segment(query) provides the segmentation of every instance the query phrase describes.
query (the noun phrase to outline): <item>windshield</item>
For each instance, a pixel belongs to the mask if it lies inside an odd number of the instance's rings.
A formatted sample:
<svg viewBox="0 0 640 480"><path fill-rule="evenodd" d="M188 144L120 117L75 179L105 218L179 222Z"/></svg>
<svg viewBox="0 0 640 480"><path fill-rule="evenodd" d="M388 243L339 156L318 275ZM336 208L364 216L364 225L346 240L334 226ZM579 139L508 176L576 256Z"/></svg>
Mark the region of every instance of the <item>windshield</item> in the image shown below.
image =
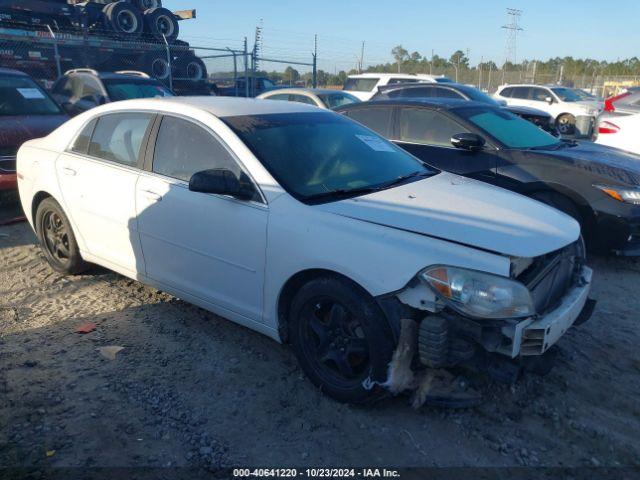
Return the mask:
<svg viewBox="0 0 640 480"><path fill-rule="evenodd" d="M42 89L29 77L17 76L10 75L0 77L0 116L46 115L61 115L63 113L57 104L50 98L46 92Z"/></svg>
<svg viewBox="0 0 640 480"><path fill-rule="evenodd" d="M568 88L559 87L561 88L554 88L550 89L563 101L568 102L575 102L583 99L573 90Z"/></svg>
<svg viewBox="0 0 640 480"><path fill-rule="evenodd" d="M502 106L498 102L483 92L475 88L463 86L459 87L459 90L463 93L470 98L468 99L495 106Z"/></svg>
<svg viewBox="0 0 640 480"><path fill-rule="evenodd" d="M339 93L319 94L317 95L320 99L328 108L333 109L337 108L341 106L359 102L360 100L354 96L347 93L337 92Z"/></svg>
<svg viewBox="0 0 640 480"><path fill-rule="evenodd" d="M574 89L574 93L579 96L582 100L595 100L596 98L595 96L589 93L579 89Z"/></svg>
<svg viewBox="0 0 640 480"><path fill-rule="evenodd" d="M275 114L228 117L222 119L237 134L282 186L292 195L302 201L315 203L364 194L369 188L384 188L386 184L406 176L432 175L437 172L375 133L343 116L326 111L320 112Z"/></svg>
<svg viewBox="0 0 640 480"><path fill-rule="evenodd" d="M127 80L108 80L104 81L109 97L112 101L116 101L141 98L168 97L173 96L172 92L158 82L152 81L140 81L125 79Z"/></svg>
<svg viewBox="0 0 640 480"><path fill-rule="evenodd" d="M456 109L455 112L463 118L488 133L508 148L520 149L539 148L553 148L561 143L553 136L545 132L534 124L506 111L494 108L484 107L467 107Z"/></svg>

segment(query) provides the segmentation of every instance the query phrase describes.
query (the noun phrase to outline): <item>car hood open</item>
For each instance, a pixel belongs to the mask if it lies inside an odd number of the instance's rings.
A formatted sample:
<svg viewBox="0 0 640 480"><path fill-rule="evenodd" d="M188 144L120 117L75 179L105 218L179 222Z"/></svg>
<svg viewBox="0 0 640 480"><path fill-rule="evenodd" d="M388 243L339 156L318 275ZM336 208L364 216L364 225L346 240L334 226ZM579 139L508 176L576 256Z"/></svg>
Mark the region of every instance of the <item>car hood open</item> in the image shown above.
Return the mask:
<svg viewBox="0 0 640 480"><path fill-rule="evenodd" d="M514 257L535 257L561 248L576 240L580 232L578 223L570 217L552 208L518 194L474 180L448 173L441 173L430 178L363 196L341 201L319 205L315 207L331 213L392 228L446 240Z"/></svg>

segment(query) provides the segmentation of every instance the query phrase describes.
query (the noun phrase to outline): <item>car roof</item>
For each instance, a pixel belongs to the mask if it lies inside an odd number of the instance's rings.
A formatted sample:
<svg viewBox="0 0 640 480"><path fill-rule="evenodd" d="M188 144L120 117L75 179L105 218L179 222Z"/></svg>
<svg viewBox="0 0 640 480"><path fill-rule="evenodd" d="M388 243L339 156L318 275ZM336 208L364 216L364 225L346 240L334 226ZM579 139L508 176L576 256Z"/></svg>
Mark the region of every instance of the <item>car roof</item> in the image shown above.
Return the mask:
<svg viewBox="0 0 640 480"><path fill-rule="evenodd" d="M136 80L144 82L151 82L156 83L160 81L152 77L147 77L122 73L98 71L94 73L87 69L86 70L70 71L64 74L63 77L78 75L86 75L96 77L103 80L116 79L127 79Z"/></svg>
<svg viewBox="0 0 640 480"><path fill-rule="evenodd" d="M474 89L478 90L476 88L468 85L452 82L440 83L416 82L418 83L408 83L390 84L378 87L379 92L383 93L389 91L400 89L413 89L429 87L434 88L448 88L464 90Z"/></svg>
<svg viewBox="0 0 640 480"><path fill-rule="evenodd" d="M370 72L366 73L350 75L349 74L348 78L419 78L428 78L432 76L425 75L427 76L412 74L406 74L384 73L375 73Z"/></svg>
<svg viewBox="0 0 640 480"><path fill-rule="evenodd" d="M234 97L200 96L169 97L148 99L137 99L110 103L99 108L102 113L136 109L161 109L165 108L170 111L174 111L182 105L210 113L217 117L224 117L267 114L317 112L327 112L314 106L297 102L286 102L274 100Z"/></svg>
<svg viewBox="0 0 640 480"><path fill-rule="evenodd" d="M293 87L289 88L285 88L265 91L262 95L269 94L294 94L298 93L319 94L342 94L349 93L342 90L330 89L322 89L304 88L300 88Z"/></svg>
<svg viewBox="0 0 640 480"><path fill-rule="evenodd" d="M0 67L0 75L5 75L20 76L29 77L29 75L24 72L18 70L7 68Z"/></svg>
<svg viewBox="0 0 640 480"><path fill-rule="evenodd" d="M448 110L460 107L476 107L480 106L490 108L499 108L488 104L480 102L461 99L441 98L409 98L404 98L385 100L376 100L347 105L337 108L336 111L339 111L378 105L401 106L422 106L437 109L444 109Z"/></svg>

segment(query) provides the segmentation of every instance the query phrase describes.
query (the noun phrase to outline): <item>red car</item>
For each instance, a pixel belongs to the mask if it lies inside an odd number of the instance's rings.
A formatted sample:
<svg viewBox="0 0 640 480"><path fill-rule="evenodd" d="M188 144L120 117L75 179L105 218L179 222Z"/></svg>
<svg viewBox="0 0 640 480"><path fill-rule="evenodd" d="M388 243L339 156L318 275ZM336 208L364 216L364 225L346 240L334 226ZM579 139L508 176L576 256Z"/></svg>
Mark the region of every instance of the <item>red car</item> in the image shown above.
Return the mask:
<svg viewBox="0 0 640 480"><path fill-rule="evenodd" d="M16 154L22 143L28 140L45 136L62 124L69 118L48 94L30 77L26 74L15 70L0 68L0 192L16 189Z"/></svg>

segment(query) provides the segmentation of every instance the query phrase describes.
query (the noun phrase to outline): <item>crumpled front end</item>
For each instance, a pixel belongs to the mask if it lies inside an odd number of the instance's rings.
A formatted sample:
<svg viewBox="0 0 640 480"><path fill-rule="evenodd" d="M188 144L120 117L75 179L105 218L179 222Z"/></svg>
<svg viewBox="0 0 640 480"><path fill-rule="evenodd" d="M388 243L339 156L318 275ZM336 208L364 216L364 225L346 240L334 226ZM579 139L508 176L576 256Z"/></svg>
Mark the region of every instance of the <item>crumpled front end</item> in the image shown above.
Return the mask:
<svg viewBox="0 0 640 480"><path fill-rule="evenodd" d="M420 406L437 383L436 378L449 368L459 366L488 371L493 377L513 382L525 364L534 364L574 325L583 323L591 316L595 303L589 296L592 280L592 270L584 264L584 245L581 240L557 251L531 259L512 258L511 279L524 285L530 295L535 314L513 318L479 318L463 313L417 276L403 291L378 299L387 313L395 312L399 326L398 346L389 367L388 378L384 385L394 394L407 390L414 391L414 406Z"/></svg>

